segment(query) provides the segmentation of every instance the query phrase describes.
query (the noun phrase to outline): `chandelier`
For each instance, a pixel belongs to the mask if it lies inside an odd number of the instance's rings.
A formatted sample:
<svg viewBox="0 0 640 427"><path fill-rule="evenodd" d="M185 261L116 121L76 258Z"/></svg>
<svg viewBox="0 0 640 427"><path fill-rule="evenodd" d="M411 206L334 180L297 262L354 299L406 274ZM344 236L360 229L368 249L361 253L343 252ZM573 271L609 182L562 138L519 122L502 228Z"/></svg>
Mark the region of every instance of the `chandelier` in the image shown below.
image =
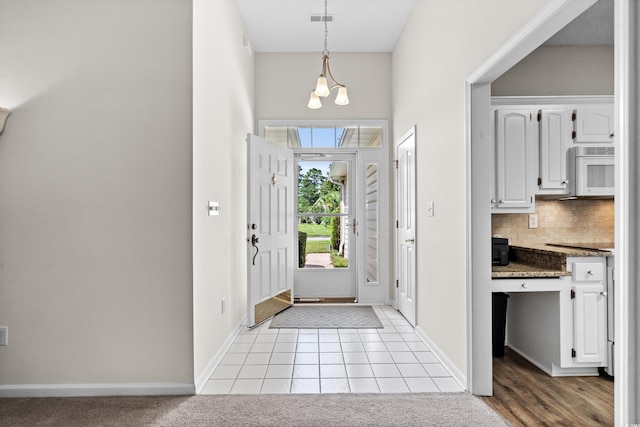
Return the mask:
<svg viewBox="0 0 640 427"><path fill-rule="evenodd" d="M338 82L333 76L330 69L330 61L327 41L328 35L328 28L327 23L328 19L327 8L327 0L325 0L324 5L325 6L323 22L324 22L324 48L322 52L323 58L322 71L317 80L316 88L311 92L308 104L308 108L313 109L318 109L322 107L321 98L329 96L331 90L338 88L338 92L335 101L336 105L345 105L349 104L349 100L346 86L343 84ZM327 76L331 79L333 83L331 87L328 86Z"/></svg>

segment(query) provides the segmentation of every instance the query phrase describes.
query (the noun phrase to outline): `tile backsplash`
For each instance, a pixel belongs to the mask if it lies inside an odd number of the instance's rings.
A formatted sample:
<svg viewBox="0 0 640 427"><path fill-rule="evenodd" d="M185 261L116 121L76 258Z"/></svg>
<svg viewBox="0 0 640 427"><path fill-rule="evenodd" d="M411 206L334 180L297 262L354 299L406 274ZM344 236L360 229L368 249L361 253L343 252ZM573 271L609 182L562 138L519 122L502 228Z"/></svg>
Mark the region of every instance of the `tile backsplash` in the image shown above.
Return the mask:
<svg viewBox="0 0 640 427"><path fill-rule="evenodd" d="M492 214L492 236L497 235L508 238L511 245L518 245L556 243L590 243L613 242L614 238L614 199L600 200L581 199L583 200L536 200L536 213L538 217L538 229L528 229L528 214Z"/></svg>

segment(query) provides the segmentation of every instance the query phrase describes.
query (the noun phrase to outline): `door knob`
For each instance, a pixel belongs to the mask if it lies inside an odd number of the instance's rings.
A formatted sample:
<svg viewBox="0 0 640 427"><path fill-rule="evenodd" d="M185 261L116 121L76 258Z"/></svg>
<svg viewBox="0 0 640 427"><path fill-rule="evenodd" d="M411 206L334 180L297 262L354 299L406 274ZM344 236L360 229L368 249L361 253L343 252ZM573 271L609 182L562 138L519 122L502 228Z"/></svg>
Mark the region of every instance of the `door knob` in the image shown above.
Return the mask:
<svg viewBox="0 0 640 427"><path fill-rule="evenodd" d="M415 241L415 239L407 239L406 242L409 243L413 244Z"/></svg>

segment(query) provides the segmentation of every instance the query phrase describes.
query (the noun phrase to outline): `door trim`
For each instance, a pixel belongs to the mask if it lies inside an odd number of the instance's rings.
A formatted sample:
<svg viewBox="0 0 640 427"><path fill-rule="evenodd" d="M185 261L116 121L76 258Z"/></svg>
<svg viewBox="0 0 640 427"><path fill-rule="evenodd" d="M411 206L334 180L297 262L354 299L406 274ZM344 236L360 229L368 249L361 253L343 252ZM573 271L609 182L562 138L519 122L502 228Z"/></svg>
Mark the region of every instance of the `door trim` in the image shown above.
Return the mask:
<svg viewBox="0 0 640 427"><path fill-rule="evenodd" d="M468 332L467 351L467 387L474 395L493 395L492 376L491 323L491 278L489 240L491 233L490 203L491 197L490 177L486 173L486 165L491 161L492 141L490 129L491 83L596 2L596 0L553 0L545 5L538 13L468 77L466 82L467 108L466 128L467 132L467 255L467 328Z"/></svg>

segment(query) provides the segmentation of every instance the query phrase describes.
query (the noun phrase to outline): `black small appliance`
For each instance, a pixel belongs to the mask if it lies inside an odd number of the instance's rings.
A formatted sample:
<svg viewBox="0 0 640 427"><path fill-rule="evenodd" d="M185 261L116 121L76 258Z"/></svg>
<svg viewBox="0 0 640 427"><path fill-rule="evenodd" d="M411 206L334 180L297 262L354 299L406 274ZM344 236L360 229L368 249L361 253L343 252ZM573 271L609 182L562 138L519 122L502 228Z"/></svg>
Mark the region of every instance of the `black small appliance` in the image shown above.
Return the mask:
<svg viewBox="0 0 640 427"><path fill-rule="evenodd" d="M492 237L492 265L506 266L509 262L509 250L508 239L504 238L500 238Z"/></svg>

